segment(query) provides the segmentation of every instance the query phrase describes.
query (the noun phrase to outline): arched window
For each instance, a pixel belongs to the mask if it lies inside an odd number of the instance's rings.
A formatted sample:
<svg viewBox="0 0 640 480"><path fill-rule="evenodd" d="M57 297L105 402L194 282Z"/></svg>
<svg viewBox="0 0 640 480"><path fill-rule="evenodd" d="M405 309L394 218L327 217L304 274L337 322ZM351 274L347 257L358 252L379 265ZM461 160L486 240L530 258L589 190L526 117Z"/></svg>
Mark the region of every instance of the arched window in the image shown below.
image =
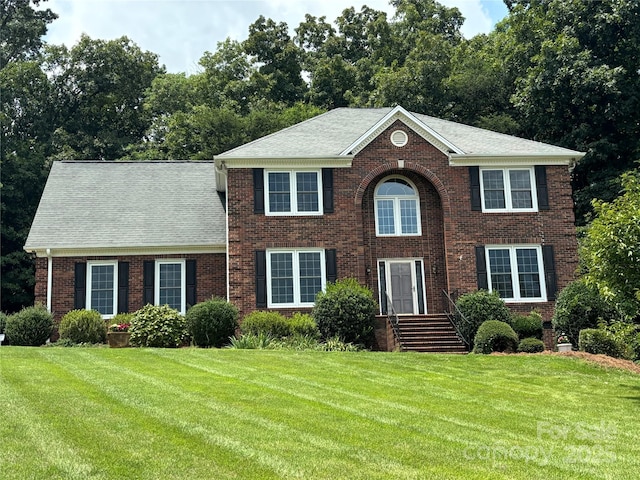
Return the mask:
<svg viewBox="0 0 640 480"><path fill-rule="evenodd" d="M375 193L375 204L376 232L378 236L388 236L421 235L421 228L419 198L416 188L405 179L398 177L391 177L383 180L377 187Z"/></svg>

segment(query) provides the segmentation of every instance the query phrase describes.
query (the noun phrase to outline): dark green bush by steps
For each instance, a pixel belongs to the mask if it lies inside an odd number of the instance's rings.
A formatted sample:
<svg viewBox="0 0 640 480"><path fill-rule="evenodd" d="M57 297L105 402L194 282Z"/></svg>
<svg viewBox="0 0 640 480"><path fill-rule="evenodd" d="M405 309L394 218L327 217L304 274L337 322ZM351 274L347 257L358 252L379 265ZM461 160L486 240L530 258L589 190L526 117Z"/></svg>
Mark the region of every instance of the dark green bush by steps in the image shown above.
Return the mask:
<svg viewBox="0 0 640 480"><path fill-rule="evenodd" d="M545 346L543 341L537 338L529 337L524 339L519 342L517 351L523 353L539 353L545 351Z"/></svg>
<svg viewBox="0 0 640 480"><path fill-rule="evenodd" d="M166 305L160 306L148 305L135 312L129 330L131 334L130 341L131 345L142 347L174 348L179 346L186 342L188 335L186 328L186 323L184 317L180 315L178 311Z"/></svg>
<svg viewBox="0 0 640 480"><path fill-rule="evenodd" d="M106 339L106 325L99 312L92 310L72 310L63 316L61 320L58 328L60 339L67 339L75 344L84 343L94 344L97 343L104 343Z"/></svg>
<svg viewBox="0 0 640 480"><path fill-rule="evenodd" d="M37 346L44 345L54 331L54 322L52 314L43 306L37 305L32 307L27 307L16 313L8 317L6 321L5 334L12 345L21 346Z"/></svg>
<svg viewBox="0 0 640 480"><path fill-rule="evenodd" d="M580 351L582 351L593 354L602 354L617 358L622 357L624 352L624 346L609 332L603 329L582 329L579 334L578 346Z"/></svg>
<svg viewBox="0 0 640 480"><path fill-rule="evenodd" d="M290 328L285 316L276 311L254 311L243 318L240 328L243 334L260 336L261 334L272 338L283 338L290 335Z"/></svg>
<svg viewBox="0 0 640 480"><path fill-rule="evenodd" d="M370 348L373 343L373 336L375 316L377 309L377 304L370 289L359 284L357 280L352 278L348 278L327 284L325 292L318 292L312 314L324 339L336 337L347 343L360 344Z"/></svg>
<svg viewBox="0 0 640 480"><path fill-rule="evenodd" d="M472 346L476 334L481 324L489 320L502 321L500 322L511 323L511 315L508 308L497 292L489 292L484 290L468 293L460 296L456 302L457 309L464 315L466 321L458 317L460 333Z"/></svg>
<svg viewBox="0 0 640 480"><path fill-rule="evenodd" d="M223 299L215 298L210 300L196 304L187 311L185 318L188 331L192 339L194 345L201 347L220 347L229 343L229 339L233 336L238 326L238 309L232 304Z"/></svg>
<svg viewBox="0 0 640 480"><path fill-rule="evenodd" d="M479 327L474 339L474 346L473 353L485 354L489 354L493 352L501 352L512 353L516 351L518 346L518 336L508 323L495 320L487 320Z"/></svg>
<svg viewBox="0 0 640 480"><path fill-rule="evenodd" d="M532 338L542 339L543 331L543 327L542 316L536 311L532 311L529 315L513 314L510 323L511 326L521 339Z"/></svg>

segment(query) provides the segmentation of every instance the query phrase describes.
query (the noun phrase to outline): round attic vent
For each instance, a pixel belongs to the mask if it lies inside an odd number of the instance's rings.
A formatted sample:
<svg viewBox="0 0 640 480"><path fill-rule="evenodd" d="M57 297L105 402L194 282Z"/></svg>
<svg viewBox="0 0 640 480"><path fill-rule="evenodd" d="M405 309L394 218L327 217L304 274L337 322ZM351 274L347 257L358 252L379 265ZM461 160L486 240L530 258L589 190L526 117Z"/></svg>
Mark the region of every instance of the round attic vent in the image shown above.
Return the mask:
<svg viewBox="0 0 640 480"><path fill-rule="evenodd" d="M393 145L397 147L402 147L406 145L408 141L408 137L406 133L405 132L400 130L397 130L392 133L390 138Z"/></svg>

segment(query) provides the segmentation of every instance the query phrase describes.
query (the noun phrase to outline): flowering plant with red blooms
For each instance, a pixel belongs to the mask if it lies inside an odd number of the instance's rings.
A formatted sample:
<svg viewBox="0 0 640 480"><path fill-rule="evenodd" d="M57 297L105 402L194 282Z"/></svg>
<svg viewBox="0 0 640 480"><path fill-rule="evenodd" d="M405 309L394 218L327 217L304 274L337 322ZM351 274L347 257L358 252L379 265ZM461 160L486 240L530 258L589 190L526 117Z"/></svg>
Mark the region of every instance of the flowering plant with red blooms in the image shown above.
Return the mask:
<svg viewBox="0 0 640 480"><path fill-rule="evenodd" d="M129 323L121 323L119 324L114 324L110 325L109 330L111 332L126 332L128 331L131 324Z"/></svg>
<svg viewBox="0 0 640 480"><path fill-rule="evenodd" d="M557 342L559 344L566 343L570 343L569 337L565 334L564 333L559 336L558 335Z"/></svg>

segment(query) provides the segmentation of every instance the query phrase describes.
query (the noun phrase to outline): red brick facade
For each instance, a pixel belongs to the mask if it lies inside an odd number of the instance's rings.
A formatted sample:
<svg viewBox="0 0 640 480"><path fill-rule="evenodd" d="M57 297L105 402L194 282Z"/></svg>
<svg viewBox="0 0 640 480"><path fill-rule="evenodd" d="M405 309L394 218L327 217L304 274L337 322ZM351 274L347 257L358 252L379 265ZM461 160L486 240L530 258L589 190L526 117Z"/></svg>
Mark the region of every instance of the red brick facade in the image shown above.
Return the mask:
<svg viewBox="0 0 640 480"><path fill-rule="evenodd" d="M481 245L552 245L554 249L558 291L573 279L577 266L577 243L575 234L569 171L567 166L546 165L549 210L521 213L485 213L471 210L470 176L468 167L450 166L446 155L398 121L375 139L354 157L351 168L334 168L334 194L335 212L319 216L271 216L253 213L254 202L252 170L248 168L228 169L229 260L230 300L240 308L242 315L256 309L256 289L254 251L272 248L313 248L336 249L338 278L355 277L379 295L377 263L379 259L402 258L416 258L423 260L427 310L430 314L444 311L442 290L460 294L478 289L475 253L475 247ZM381 180L390 175L399 175L411 181L419 190L422 235L413 237L376 237L374 210L374 190ZM528 312L535 307L546 320L551 317L554 302L509 303L515 311ZM405 147L396 147L389 141L391 132L399 129L405 131L410 139Z"/></svg>

